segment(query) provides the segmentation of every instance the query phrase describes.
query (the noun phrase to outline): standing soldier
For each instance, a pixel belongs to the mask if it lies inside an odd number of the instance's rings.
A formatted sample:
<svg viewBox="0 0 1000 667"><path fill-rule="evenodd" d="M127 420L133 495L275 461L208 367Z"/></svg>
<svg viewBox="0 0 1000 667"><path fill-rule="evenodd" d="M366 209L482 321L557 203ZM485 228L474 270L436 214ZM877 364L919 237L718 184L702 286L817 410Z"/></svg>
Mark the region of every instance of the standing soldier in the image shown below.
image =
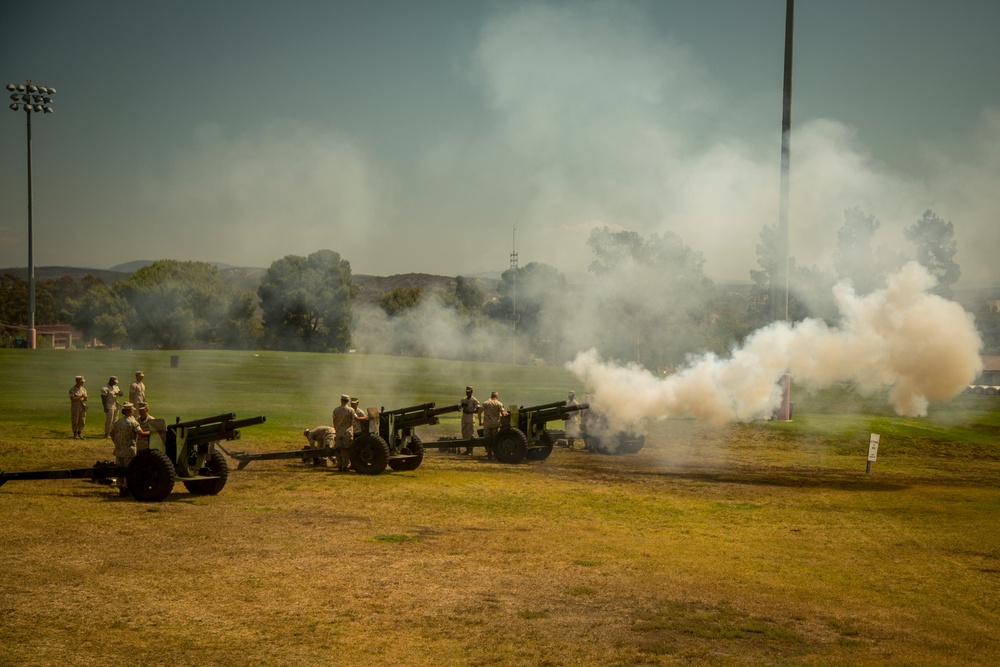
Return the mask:
<svg viewBox="0 0 1000 667"><path fill-rule="evenodd" d="M349 450L353 439L353 427L356 413L348 406L350 399L349 395L341 395L341 405L334 409L332 419L335 432L336 457L339 471L347 471Z"/></svg>
<svg viewBox="0 0 1000 667"><path fill-rule="evenodd" d="M565 432L567 440L567 446L571 449L575 449L575 440L580 437L580 411L575 411L567 415L565 421ZM575 391L569 391L566 406L568 407L580 405L575 398Z"/></svg>
<svg viewBox="0 0 1000 667"><path fill-rule="evenodd" d="M140 403L136 406L139 412L136 418L141 430L137 440L136 447L137 451L149 448L150 442L150 435L153 429L152 421L156 418L149 414L149 407L148 403Z"/></svg>
<svg viewBox="0 0 1000 667"><path fill-rule="evenodd" d="M137 440L141 435L149 436L148 431L143 432L138 422L133 416L133 403L125 403L122 408L123 415L112 425L111 434L114 445L114 453L117 465L127 467L135 456ZM116 479L121 498L127 496L128 492L126 478L123 476Z"/></svg>
<svg viewBox="0 0 1000 667"><path fill-rule="evenodd" d="M467 385L466 390L466 396L462 399L460 403L462 411L461 423L462 435L462 440L470 440L474 437L475 425L475 415L482 415L482 404L473 395L473 387ZM466 454L471 456L473 447L469 446L466 449ZM482 425L482 417L480 416L480 425Z"/></svg>
<svg viewBox="0 0 1000 667"><path fill-rule="evenodd" d="M118 402L118 397L122 395L122 391L118 385L118 378L115 376L110 376L108 384L101 388L101 394L103 406L106 415L104 432L106 438L110 437L111 427L117 419L120 406Z"/></svg>
<svg viewBox="0 0 1000 667"><path fill-rule="evenodd" d="M356 437L366 430L367 430L369 418L367 412L359 407L359 399L355 397L350 400L350 407L356 416L353 425L353 437Z"/></svg>
<svg viewBox="0 0 1000 667"><path fill-rule="evenodd" d="M135 382L130 385L129 394L129 401L134 405L141 403L146 402L145 393L146 389L143 381L144 375L142 371L136 371L135 376Z"/></svg>
<svg viewBox="0 0 1000 667"><path fill-rule="evenodd" d="M87 400L87 392L84 386L85 380L83 376L76 376L75 380L75 384L69 391L69 395L71 402L71 418L73 434L74 439L83 439L82 432L86 422Z"/></svg>
<svg viewBox="0 0 1000 667"><path fill-rule="evenodd" d="M482 404L480 419L480 423L484 425L484 434L488 442L486 446L487 459L493 460L493 451L492 444L493 440L500 430L501 424L501 418L509 414L505 409L504 405L498 400L498 392L493 391L489 400Z"/></svg>

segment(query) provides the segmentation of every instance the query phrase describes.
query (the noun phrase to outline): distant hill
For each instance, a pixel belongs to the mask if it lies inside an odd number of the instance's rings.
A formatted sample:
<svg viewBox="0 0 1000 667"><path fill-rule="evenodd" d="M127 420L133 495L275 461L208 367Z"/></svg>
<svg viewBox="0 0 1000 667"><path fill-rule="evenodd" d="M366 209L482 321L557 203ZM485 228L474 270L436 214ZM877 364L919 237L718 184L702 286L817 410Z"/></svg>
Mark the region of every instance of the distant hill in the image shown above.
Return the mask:
<svg viewBox="0 0 1000 667"><path fill-rule="evenodd" d="M88 275L98 277L108 284L119 281L128 279L131 273L110 269L108 270L58 266L40 267L35 266L35 280L42 280L57 279L68 276L78 281ZM0 275L10 274L23 280L28 280L28 271L26 267L17 267L13 268L0 269Z"/></svg>
<svg viewBox="0 0 1000 667"><path fill-rule="evenodd" d="M451 292L455 289L456 277L410 273L390 276L353 275L352 279L358 290L358 301L364 303L376 303L381 295L397 287L414 288ZM154 262L139 260L118 265L109 270L51 266L34 268L36 280L56 279L66 276L79 280L88 275L100 278L107 284L126 280L136 271ZM221 276L226 283L243 290L256 291L267 269L256 267L236 267L220 263L211 263L220 269ZM477 284L487 300L495 296L498 279L486 277L465 277ZM16 268L0 269L0 275L8 273L27 281L27 268Z"/></svg>

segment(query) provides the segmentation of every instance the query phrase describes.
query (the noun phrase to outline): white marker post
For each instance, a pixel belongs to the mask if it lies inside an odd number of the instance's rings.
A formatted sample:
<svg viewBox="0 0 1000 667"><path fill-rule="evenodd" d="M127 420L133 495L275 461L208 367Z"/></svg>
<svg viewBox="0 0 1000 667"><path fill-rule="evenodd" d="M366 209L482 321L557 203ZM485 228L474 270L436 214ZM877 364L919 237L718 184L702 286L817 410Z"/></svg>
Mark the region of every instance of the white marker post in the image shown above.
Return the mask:
<svg viewBox="0 0 1000 667"><path fill-rule="evenodd" d="M872 464L876 460L880 436L879 434L872 433L870 436L869 448L868 453L866 471L866 475L870 475Z"/></svg>

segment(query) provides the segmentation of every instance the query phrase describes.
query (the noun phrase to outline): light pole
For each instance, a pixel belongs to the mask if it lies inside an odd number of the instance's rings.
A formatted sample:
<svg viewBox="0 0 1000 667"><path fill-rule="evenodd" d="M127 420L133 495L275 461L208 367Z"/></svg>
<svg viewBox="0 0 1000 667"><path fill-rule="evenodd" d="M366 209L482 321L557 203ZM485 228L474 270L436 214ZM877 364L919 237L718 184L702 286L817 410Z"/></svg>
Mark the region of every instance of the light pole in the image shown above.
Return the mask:
<svg viewBox="0 0 1000 667"><path fill-rule="evenodd" d="M33 249L32 177L32 154L31 117L33 112L53 113L51 95L57 93L56 89L33 84L32 80L27 80L25 84L8 83L6 89L12 93L10 109L14 111L24 110L27 127L27 172L28 194L28 270L29 292L28 333L29 349L36 349L35 311L35 283Z"/></svg>

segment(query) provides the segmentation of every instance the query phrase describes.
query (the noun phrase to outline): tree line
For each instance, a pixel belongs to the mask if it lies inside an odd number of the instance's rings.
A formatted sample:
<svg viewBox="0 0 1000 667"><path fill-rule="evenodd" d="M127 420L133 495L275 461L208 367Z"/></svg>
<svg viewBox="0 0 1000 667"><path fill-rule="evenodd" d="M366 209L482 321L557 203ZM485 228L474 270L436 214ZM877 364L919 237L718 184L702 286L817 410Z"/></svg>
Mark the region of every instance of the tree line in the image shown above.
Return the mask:
<svg viewBox="0 0 1000 667"><path fill-rule="evenodd" d="M704 257L672 232L644 237L635 232L596 228L587 241L594 256L586 283L571 286L563 274L550 265L534 262L502 273L495 298L487 298L476 282L459 275L452 291L429 293L420 288L398 287L381 295L377 303L388 320L405 317L432 299L469 337L483 332L511 332L524 358L559 363L580 349L595 347L607 358L636 363L653 370L669 370L691 355L711 351L724 354L748 334L771 321L771 279L777 274L777 226L763 227L756 249L758 268L751 271L750 291L724 289L704 274ZM306 257L290 255L271 263L255 292L227 285L218 269L208 263L162 260L136 271L129 279L109 284L90 275L78 281L68 277L36 282L36 323L71 323L89 339L114 347L177 349L204 347L343 352L352 348L357 289L352 282L350 263L333 250L320 250ZM957 247L953 225L929 210L903 233L914 249L911 255L873 243L880 221L857 207L845 211L830 271L801 265L789 258L789 320L817 317L832 322L837 316L831 289L836 282L849 280L860 295L877 288L907 260L916 259L938 279L937 293L948 298L962 271L954 259ZM0 277L0 319L6 326L26 324L27 283L9 274ZM975 315L988 350L1000 349L1000 313L985 303ZM397 353L420 355L433 353L418 334L407 339Z"/></svg>

